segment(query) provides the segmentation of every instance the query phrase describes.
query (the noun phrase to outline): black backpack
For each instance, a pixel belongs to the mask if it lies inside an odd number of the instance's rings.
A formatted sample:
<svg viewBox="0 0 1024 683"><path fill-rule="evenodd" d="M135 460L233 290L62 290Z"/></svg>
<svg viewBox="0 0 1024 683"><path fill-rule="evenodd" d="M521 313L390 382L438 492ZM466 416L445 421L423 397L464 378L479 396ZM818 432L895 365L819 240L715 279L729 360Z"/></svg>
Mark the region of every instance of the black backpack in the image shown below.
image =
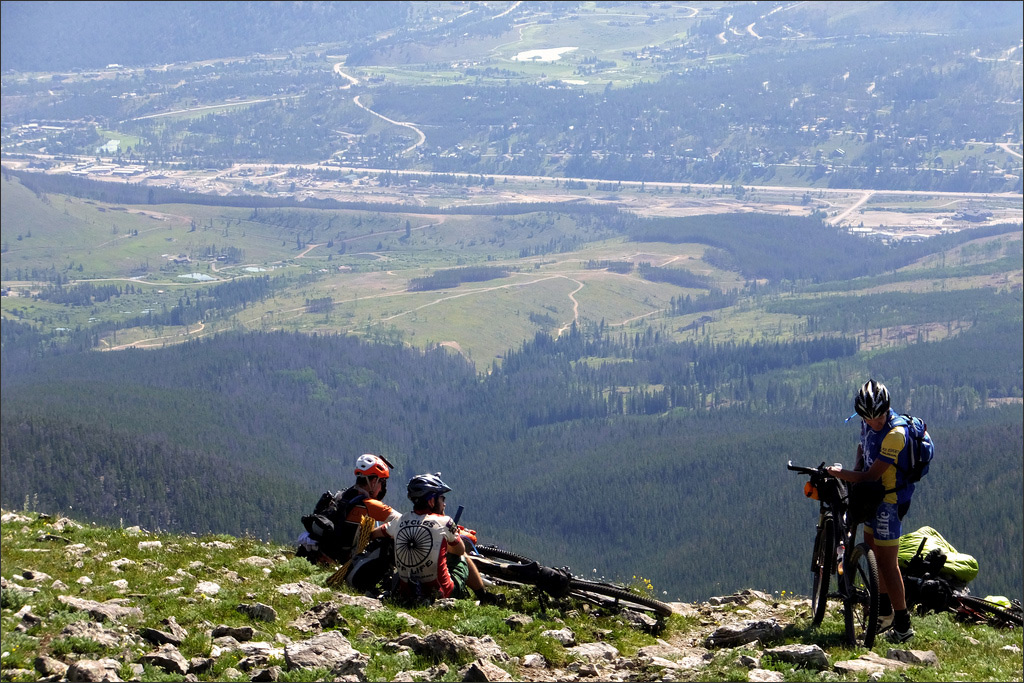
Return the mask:
<svg viewBox="0 0 1024 683"><path fill-rule="evenodd" d="M301 518L302 524L312 539L316 541L320 551L339 562L346 562L355 544L356 535L360 525L346 520L350 512L368 497L353 487L334 495L328 491L321 495L312 513Z"/></svg>

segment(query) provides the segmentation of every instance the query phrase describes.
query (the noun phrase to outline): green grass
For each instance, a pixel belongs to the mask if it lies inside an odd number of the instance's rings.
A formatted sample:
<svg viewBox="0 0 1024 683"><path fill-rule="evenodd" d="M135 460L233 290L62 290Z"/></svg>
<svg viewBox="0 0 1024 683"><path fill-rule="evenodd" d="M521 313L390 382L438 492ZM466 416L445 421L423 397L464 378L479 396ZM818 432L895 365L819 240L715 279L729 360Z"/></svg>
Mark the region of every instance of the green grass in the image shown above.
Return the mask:
<svg viewBox="0 0 1024 683"><path fill-rule="evenodd" d="M119 140L118 148L121 153L126 152L129 147L133 149L137 148L142 141L141 137L136 136L115 131L104 130L100 129L96 133L105 140L103 144L110 140Z"/></svg>
<svg viewBox="0 0 1024 683"><path fill-rule="evenodd" d="M330 572L290 556L289 549L248 538L159 534L90 525L55 532L51 519L23 511L29 522L6 521L0 534L1 573L7 581L40 588L34 596L7 588L0 597L3 667L32 670L35 657L44 654L60 659L113 657L122 661L123 678L137 678L129 666L154 647L106 647L88 638L58 635L67 624L89 618L57 601L56 595L69 594L92 600L124 598L143 615L122 619L118 624L130 634L144 627L163 628L162 620L170 615L189 632L180 649L185 658L209 655L212 643L206 632L212 625L255 626L260 640L274 641L279 634L296 641L309 637L288 625L311 606L296 596L283 596L275 590L278 585L302 580L322 587ZM541 633L549 629L571 628L580 643L600 640L616 647L623 657L633 657L640 648L657 642L655 637L630 627L617 615L594 612L587 603L551 603L543 610L535 591L500 588L509 600L506 607L478 606L469 601L457 601L452 609L390 606L371 612L356 606L343 606L340 611L353 645L369 657L368 679L389 680L402 670L427 670L438 662L413 654L385 650L380 644L408 631L424 634L442 629L473 637L491 636L513 658L539 652L555 667L563 668L573 661L569 651ZM938 669L917 667L883 676L884 681L1020 680L1020 632L958 623L946 614L915 615L913 649L934 651L942 664ZM858 657L866 650L845 646L841 612L833 602L821 627L811 629L807 605L796 595L775 598L785 626L780 644L815 644L824 648L831 663ZM700 616L671 616L658 637L676 644L700 644L718 624L744 618L741 604L707 610ZM759 650L746 646L734 649L713 650L706 665L691 672L694 680L746 680L747 670L736 661L741 654L759 656ZM780 672L786 681L819 681L821 674L763 657L760 666ZM238 603L259 601L274 607L279 614L276 622L253 622L234 609ZM288 670L282 659L273 662L283 668L282 681L321 681L330 674L327 670ZM241 652L222 656L200 680L225 680L225 671L240 662ZM26 604L44 621L20 633L14 613ZM72 562L65 543L39 540L47 532L89 547ZM181 680L147 664L140 681ZM194 591L198 581L216 581L222 590L206 597ZM239 562L250 555L272 559L271 571ZM513 629L504 620L513 613L528 614L534 621ZM444 663L450 668L443 680L457 680L457 669L469 661L459 658ZM32 585L20 575L29 570L48 573L51 577ZM884 657L891 646L881 638L871 650ZM411 626L399 612L407 612L423 623L422 627ZM160 540L161 548L140 549L138 542ZM110 585L121 578L129 583L126 594ZM132 560L118 571L110 564L115 558ZM324 590L314 600L335 600L338 595ZM80 576L89 576L93 583L84 587L76 582ZM368 640L353 637L364 630L374 635ZM649 670L643 680L660 678L656 670ZM67 588L52 588L55 579L63 582ZM844 680L868 680L865 674ZM515 666L506 662L502 666L515 673Z"/></svg>
<svg viewBox="0 0 1024 683"><path fill-rule="evenodd" d="M693 244L630 243L587 220L548 212L511 216L438 215L338 210L262 209L257 216L251 209L180 204L123 207L65 196L38 196L11 179L3 180L2 278L17 296L2 297L0 308L5 319L26 321L59 338L97 324L123 321L146 311L171 310L183 296L214 285L180 277L197 271L223 281L253 275L249 268L286 281L269 299L205 318L202 325L124 328L104 335L96 348L107 349L133 344L153 347L225 331L285 329L311 333L337 332L395 339L422 348L447 342L483 369L539 332L555 334L573 324L603 324L630 335L651 325L669 339L691 340L699 335L715 341L796 339L808 333L802 317L764 313L754 301L713 312L713 321L697 331L682 329L706 313L668 317L672 298L700 294L696 290L645 281L634 272L625 276L584 267L589 260L628 260L690 270L710 277L722 289L742 288L745 280L736 273L716 270L702 260L705 246ZM942 261L932 259L898 276L852 283L863 290L912 291L989 286L1003 277L1003 287L1021 281L1010 260L1003 271L993 270L1008 253L1019 254L1019 239L958 247L946 255L946 263L984 269L939 277L927 268ZM62 305L33 298L41 283L17 284L31 277L32 271L55 271L72 282L98 280L136 291L88 306ZM445 268L496 264L511 270L507 278L434 292L407 292L409 281ZM948 211L939 197L915 201L879 193L872 198L872 208ZM656 196L666 202L714 201L719 191L698 190ZM798 204L799 191L756 192L756 202ZM216 262L202 254L229 248L241 251L241 263ZM496 190L559 192L548 183L514 183ZM327 298L334 302L330 314L305 312L308 300ZM614 194L647 202L657 197L627 186ZM831 201L839 209L861 195L814 197L811 201ZM593 187L570 194L597 198L608 194ZM473 193L471 201L496 200L495 194ZM181 253L191 257L191 263L175 264L169 260ZM464 201L435 195L433 205ZM264 176L250 176L257 185Z"/></svg>

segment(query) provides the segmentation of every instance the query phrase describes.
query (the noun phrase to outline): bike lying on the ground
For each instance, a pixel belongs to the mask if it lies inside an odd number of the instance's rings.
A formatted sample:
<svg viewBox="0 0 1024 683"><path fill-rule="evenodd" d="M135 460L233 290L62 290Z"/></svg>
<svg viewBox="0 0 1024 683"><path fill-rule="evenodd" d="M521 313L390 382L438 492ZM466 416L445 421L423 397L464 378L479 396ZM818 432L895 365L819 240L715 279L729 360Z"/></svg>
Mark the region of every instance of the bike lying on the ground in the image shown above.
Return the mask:
<svg viewBox="0 0 1024 683"><path fill-rule="evenodd" d="M927 539L922 539L915 554L901 571L903 576L908 608L915 608L920 615L929 612L951 612L958 621L983 624L1003 628L1024 628L1024 607L1019 600L1012 600L1009 607L985 599L970 595L965 582L950 576L942 571L948 556L936 547L926 554L922 554Z"/></svg>
<svg viewBox="0 0 1024 683"><path fill-rule="evenodd" d="M625 586L574 577L568 568L556 568L544 566L529 558L491 545L477 545L475 531L459 527L467 549L467 557L471 558L479 573L497 583L508 585L529 585L556 599L572 598L590 603L604 609L653 613L659 620L671 615L673 609L665 603L639 594ZM343 580L351 587L363 592L374 592L390 588L394 569L394 542L389 538L373 539L362 552L355 556ZM461 505L454 518L457 523L462 511Z"/></svg>
<svg viewBox="0 0 1024 683"><path fill-rule="evenodd" d="M828 598L840 599L843 605L846 641L849 646L863 645L866 649L873 646L877 630L879 593L877 564L874 552L866 543L855 543L858 524L849 519L849 494L845 483L825 472L825 462L814 468L794 465L789 461L786 469L810 476L804 488L805 496L819 501L819 516L810 569L814 576L811 598L812 608L812 626L819 626L824 618Z"/></svg>
<svg viewBox="0 0 1024 683"><path fill-rule="evenodd" d="M567 567L558 569L541 565L527 557L490 545L476 545L469 554L480 573L500 583L518 585L533 585L554 598L575 598L606 609L650 612L662 619L672 614L672 608L665 603L639 594L622 585L593 581L575 577Z"/></svg>

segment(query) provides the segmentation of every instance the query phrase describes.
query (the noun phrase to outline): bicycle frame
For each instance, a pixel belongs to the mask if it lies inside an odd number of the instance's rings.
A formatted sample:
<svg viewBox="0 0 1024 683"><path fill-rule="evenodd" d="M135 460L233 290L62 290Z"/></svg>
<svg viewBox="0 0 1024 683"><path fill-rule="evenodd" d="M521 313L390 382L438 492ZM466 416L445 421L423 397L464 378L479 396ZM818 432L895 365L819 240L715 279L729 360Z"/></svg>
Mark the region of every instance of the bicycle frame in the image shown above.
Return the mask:
<svg viewBox="0 0 1024 683"><path fill-rule="evenodd" d="M805 487L805 494L819 501L819 512L812 565L815 581L812 596L812 626L819 626L824 616L827 598L839 599L843 602L847 644L853 646L858 643L858 632L862 635L864 647L872 648L876 634L878 615L878 573L874 553L866 543L856 544L857 525L848 523L848 490L845 483L827 474L824 463L815 468L796 466L790 460L786 469L810 476L810 480ZM834 575L836 583L836 592L828 590Z"/></svg>

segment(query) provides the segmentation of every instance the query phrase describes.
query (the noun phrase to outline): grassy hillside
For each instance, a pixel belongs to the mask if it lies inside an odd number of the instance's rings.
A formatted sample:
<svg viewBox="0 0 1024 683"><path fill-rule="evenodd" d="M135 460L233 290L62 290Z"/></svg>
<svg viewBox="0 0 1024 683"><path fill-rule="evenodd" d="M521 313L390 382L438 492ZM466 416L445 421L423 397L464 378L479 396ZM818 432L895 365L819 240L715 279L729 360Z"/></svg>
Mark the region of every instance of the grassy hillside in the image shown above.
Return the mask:
<svg viewBox="0 0 1024 683"><path fill-rule="evenodd" d="M943 292L955 289L1019 289L1024 276L1019 225L987 226L897 247L852 237L811 217L745 214L645 219L597 204L568 206L563 211L477 207L481 214L419 213L404 203L388 205L384 211L172 204L113 204L91 197L29 192L14 176L4 175L2 277L9 294L0 303L4 320L19 320L63 340L79 329L90 336L75 343L102 350L133 346L152 348L231 330L288 330L310 333L336 332L399 340L422 349L442 344L466 356L482 371L538 332L557 336L576 326L605 325L630 335L652 329L677 340L694 339L698 331L712 340L803 339L826 332L863 331L863 323L838 325L806 312L822 290ZM509 273L503 278L431 291L410 291L410 283L447 269L475 266L500 267ZM948 317L941 313L903 325L885 324L881 339L921 335L933 340L945 336ZM223 294L218 285L268 277L272 286L243 301ZM737 292L733 304L685 308L680 302L709 295L712 289ZM111 295L69 298L81 286L114 288ZM645 277L645 263L660 271L659 277ZM174 315L175 309L192 308L188 315Z"/></svg>
<svg viewBox="0 0 1024 683"><path fill-rule="evenodd" d="M587 603L549 599L543 607L532 589L492 588L506 596L506 606L480 606L463 599L444 606L408 608L324 586L331 571L290 556L289 549L247 537L158 534L135 527L104 527L34 512L4 510L0 547L2 584L0 607L3 680L32 681L66 673L68 665L104 667L124 681L251 680L306 681L331 679L333 658L306 660L298 654L307 641L327 635L334 646L347 642L349 670L365 680L465 680L468 664L489 667L490 675L522 680L576 680L581 676L631 681L680 680L740 680L769 674L785 681L816 680L822 676L854 681L878 680L871 667L853 673L848 662L868 654L887 668L885 676L907 681L963 680L986 681L1012 680L1020 676L1021 632L960 624L947 614L916 617L913 649L936 656L932 664L901 665L889 658L891 647L881 641L870 652L841 645L841 613L831 609L820 629L810 629L808 601L792 591L742 592L720 599L674 604L676 614L648 633L625 614L593 608ZM776 636L736 647L710 647L706 638L723 627L742 625L752 618L774 623ZM786 653L786 646L820 647L820 660L808 667L794 665ZM557 641L548 632L571 631L576 643L610 653L611 661ZM271 621L243 613L242 605L263 605L274 613ZM422 650L422 645L445 635L451 649ZM638 577L635 590L651 591L650 583ZM473 648L486 647L487 655L474 654Z"/></svg>

